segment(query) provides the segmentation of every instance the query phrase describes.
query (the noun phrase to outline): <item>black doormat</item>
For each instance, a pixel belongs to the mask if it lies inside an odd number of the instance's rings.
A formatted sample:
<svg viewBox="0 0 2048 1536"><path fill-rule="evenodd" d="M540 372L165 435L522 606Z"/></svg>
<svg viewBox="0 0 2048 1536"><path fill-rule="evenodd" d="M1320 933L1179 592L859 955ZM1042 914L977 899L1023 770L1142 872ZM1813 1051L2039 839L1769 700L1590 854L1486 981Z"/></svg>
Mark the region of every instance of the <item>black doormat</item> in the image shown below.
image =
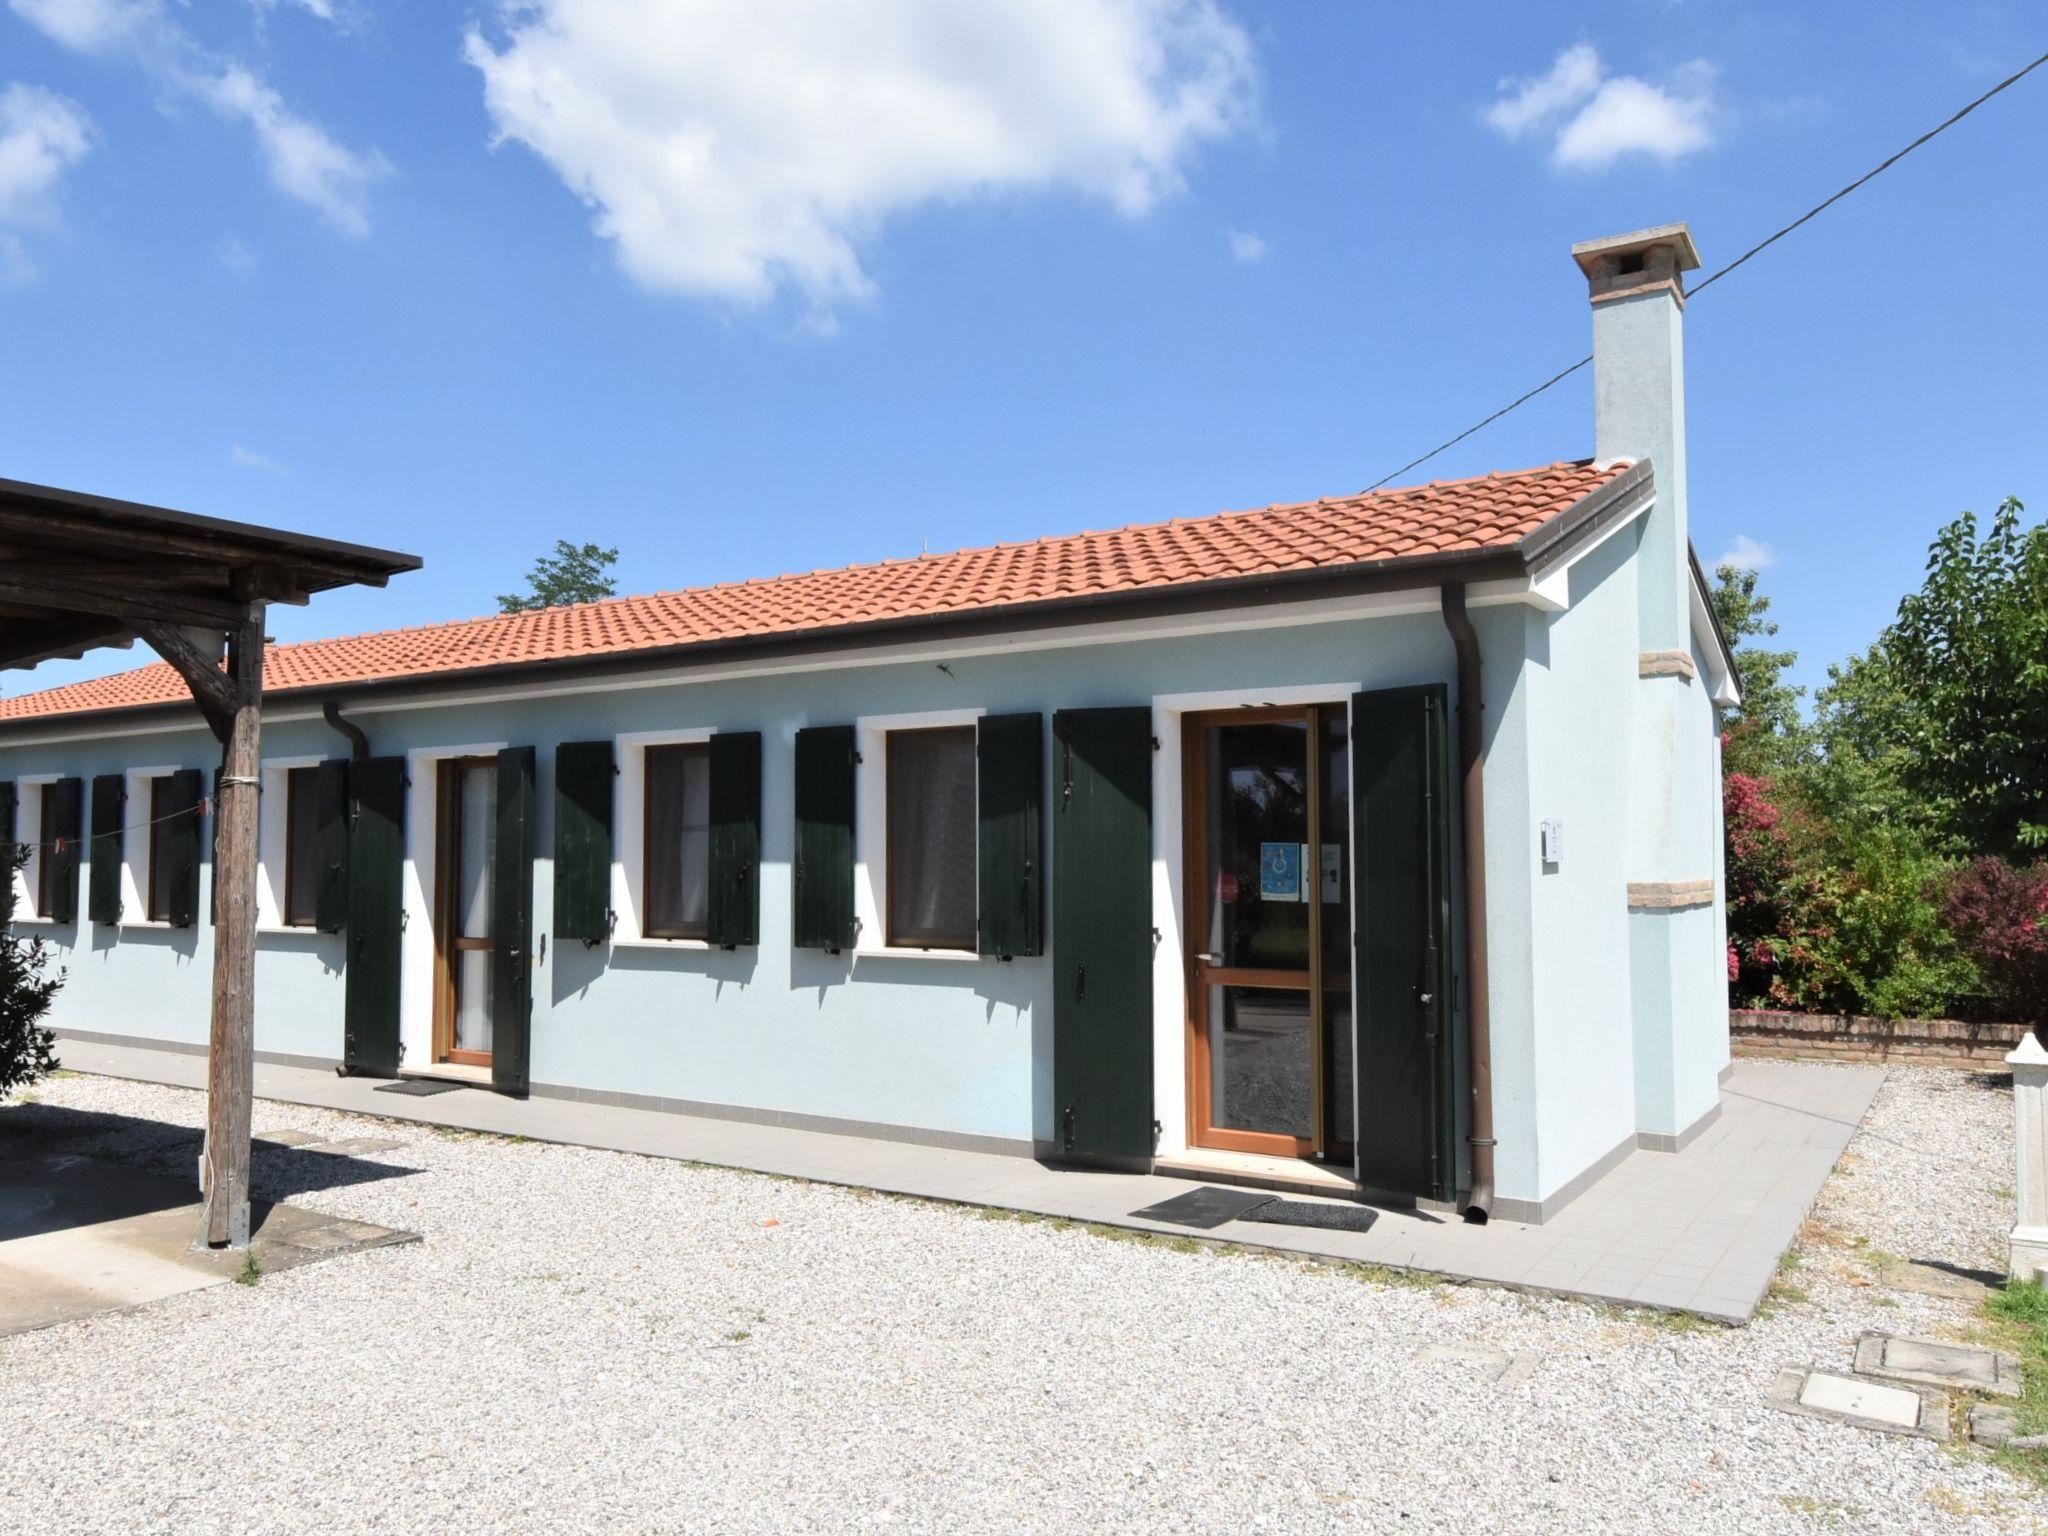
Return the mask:
<svg viewBox="0 0 2048 1536"><path fill-rule="evenodd" d="M1249 1210L1276 1202L1271 1194L1242 1189L1204 1186L1131 1213L1133 1217L1207 1230L1244 1217Z"/></svg>
<svg viewBox="0 0 2048 1536"><path fill-rule="evenodd" d="M456 1082L426 1078L407 1078L381 1085L372 1091L402 1094L413 1096L429 1096L458 1090L467 1085Z"/></svg>
<svg viewBox="0 0 2048 1536"><path fill-rule="evenodd" d="M1275 1199L1242 1214L1239 1219L1255 1222L1354 1232L1368 1231L1378 1219L1378 1212L1364 1206L1353 1204L1311 1202Z"/></svg>

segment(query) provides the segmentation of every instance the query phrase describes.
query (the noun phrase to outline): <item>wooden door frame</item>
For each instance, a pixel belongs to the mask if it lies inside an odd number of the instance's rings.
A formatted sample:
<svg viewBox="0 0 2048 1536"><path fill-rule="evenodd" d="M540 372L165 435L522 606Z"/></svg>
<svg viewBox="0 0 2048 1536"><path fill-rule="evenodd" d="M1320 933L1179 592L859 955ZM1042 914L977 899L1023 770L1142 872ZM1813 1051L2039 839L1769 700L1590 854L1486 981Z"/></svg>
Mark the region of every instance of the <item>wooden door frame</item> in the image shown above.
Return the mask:
<svg viewBox="0 0 2048 1536"><path fill-rule="evenodd" d="M1189 1147L1302 1159L1321 1156L1326 1125L1324 1043L1325 1027L1321 947L1322 921L1320 765L1322 710L1348 707L1340 702L1254 706L1188 712L1182 716L1183 911L1186 915L1184 965L1187 1137ZM1209 966L1199 958L1209 939L1213 882L1208 841L1209 784L1206 746L1209 727L1256 723L1298 723L1305 727L1306 756L1304 790L1308 813L1308 840L1316 865L1301 874L1309 889L1309 966L1301 971ZM1208 1010L1212 984L1307 992L1309 996L1311 1136L1303 1137L1222 1128L1212 1124L1213 1099Z"/></svg>
<svg viewBox="0 0 2048 1536"><path fill-rule="evenodd" d="M489 950L495 947L496 937L481 941L457 937L456 893L460 875L460 786L463 773L473 768L498 766L495 755L468 755L436 759L435 814L435 888L432 907L433 971L433 1005L431 1066L448 1064L489 1068L493 1053L453 1048L456 979L451 953L460 950Z"/></svg>

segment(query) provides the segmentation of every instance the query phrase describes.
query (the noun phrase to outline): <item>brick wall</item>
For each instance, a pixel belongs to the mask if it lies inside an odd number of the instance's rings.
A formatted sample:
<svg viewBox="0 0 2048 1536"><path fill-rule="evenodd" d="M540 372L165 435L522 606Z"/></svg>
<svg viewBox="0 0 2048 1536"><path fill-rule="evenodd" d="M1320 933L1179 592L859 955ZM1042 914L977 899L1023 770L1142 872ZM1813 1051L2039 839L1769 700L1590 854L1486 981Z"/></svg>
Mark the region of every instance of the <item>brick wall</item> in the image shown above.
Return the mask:
<svg viewBox="0 0 2048 1536"><path fill-rule="evenodd" d="M2003 1069L2004 1058L2026 1032L2027 1025L1940 1020L1891 1020L1867 1017L1735 1009L1729 1014L1733 1053L1738 1057L1847 1061L1894 1061L1902 1064Z"/></svg>

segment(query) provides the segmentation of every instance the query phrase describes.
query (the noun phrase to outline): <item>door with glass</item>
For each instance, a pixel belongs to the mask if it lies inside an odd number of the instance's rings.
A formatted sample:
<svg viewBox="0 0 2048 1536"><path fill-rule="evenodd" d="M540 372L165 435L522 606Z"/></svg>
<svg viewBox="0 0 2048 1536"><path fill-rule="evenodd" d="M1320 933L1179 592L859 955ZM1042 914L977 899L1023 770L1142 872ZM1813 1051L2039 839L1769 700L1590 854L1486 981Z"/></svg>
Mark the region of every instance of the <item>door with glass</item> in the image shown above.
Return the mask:
<svg viewBox="0 0 2048 1536"><path fill-rule="evenodd" d="M436 980L433 1062L485 1067L492 1064L492 970L494 939L492 928L497 761L492 757L445 759L438 766L435 928Z"/></svg>
<svg viewBox="0 0 2048 1536"><path fill-rule="evenodd" d="M1254 708L1189 715L1184 721L1184 750L1190 1141L1198 1147L1351 1163L1354 1109L1349 948L1351 883L1347 712L1342 704Z"/></svg>

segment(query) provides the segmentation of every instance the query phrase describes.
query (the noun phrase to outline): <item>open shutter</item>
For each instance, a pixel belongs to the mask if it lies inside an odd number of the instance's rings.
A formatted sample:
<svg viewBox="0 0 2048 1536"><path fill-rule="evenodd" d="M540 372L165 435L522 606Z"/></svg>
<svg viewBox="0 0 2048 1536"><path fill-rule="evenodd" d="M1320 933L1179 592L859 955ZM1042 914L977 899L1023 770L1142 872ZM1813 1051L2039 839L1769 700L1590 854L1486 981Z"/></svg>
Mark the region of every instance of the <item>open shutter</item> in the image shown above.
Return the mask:
<svg viewBox="0 0 2048 1536"><path fill-rule="evenodd" d="M558 941L576 940L592 945L606 941L612 930L611 881L614 852L614 746L610 740L559 743L554 758L553 932Z"/></svg>
<svg viewBox="0 0 2048 1536"><path fill-rule="evenodd" d="M168 819L161 845L168 864L168 920L173 927L193 927L197 921L202 829L201 801L202 775L199 769L185 769L168 776L159 811Z"/></svg>
<svg viewBox="0 0 2048 1536"><path fill-rule="evenodd" d="M795 856L793 882L793 942L795 947L839 951L853 947L856 934L854 894L855 732L851 726L801 728L796 734L794 764Z"/></svg>
<svg viewBox="0 0 2048 1536"><path fill-rule="evenodd" d="M1043 726L1040 714L1035 712L981 717L977 737L978 893L978 952L1008 959L1042 954L1043 900L1041 874L1043 855Z"/></svg>
<svg viewBox="0 0 2048 1536"><path fill-rule="evenodd" d="M714 733L709 742L709 815L710 823L707 940L731 949L759 943L759 881L762 745L759 732Z"/></svg>
<svg viewBox="0 0 2048 1536"><path fill-rule="evenodd" d="M24 853L24 845L32 840L27 832L17 826L18 812L18 793L14 781L0 781L0 837L9 843L9 853L18 861ZM6 879L6 904L0 913L9 919L19 915L14 898L16 883L7 868L0 868L0 878Z"/></svg>
<svg viewBox="0 0 2048 1536"><path fill-rule="evenodd" d="M399 1012L403 916L402 893L406 784L405 760L400 757L381 757L355 761L350 772L350 823L348 831L346 925L349 936L345 972L344 1070L351 1073L387 1076L396 1074L400 1059Z"/></svg>
<svg viewBox="0 0 2048 1536"><path fill-rule="evenodd" d="M497 1091L524 1096L528 1091L530 1077L533 920L533 868L536 846L535 749L529 746L506 748L497 753L494 858L492 881L492 1082Z"/></svg>
<svg viewBox="0 0 2048 1536"><path fill-rule="evenodd" d="M88 915L94 924L118 925L122 916L122 878L124 858L123 811L126 794L123 774L97 775L91 782L91 835Z"/></svg>
<svg viewBox="0 0 2048 1536"><path fill-rule="evenodd" d="M346 927L349 860L349 813L350 763L344 759L322 761L315 770L315 839L311 854L316 862L314 925L317 931L328 933L340 932Z"/></svg>
<svg viewBox="0 0 2048 1536"><path fill-rule="evenodd" d="M1385 1191L1447 1199L1455 1194L1454 1106L1450 1046L1450 892L1448 874L1450 799L1446 691L1441 684L1357 694L1352 698L1350 739L1357 895L1355 1057L1358 1092L1357 1151L1360 1182Z"/></svg>
<svg viewBox="0 0 2048 1536"><path fill-rule="evenodd" d="M1079 1158L1149 1158L1155 1149L1152 1067L1151 710L1134 707L1061 711L1053 717L1056 797L1053 814L1054 1146L1060 1155Z"/></svg>

